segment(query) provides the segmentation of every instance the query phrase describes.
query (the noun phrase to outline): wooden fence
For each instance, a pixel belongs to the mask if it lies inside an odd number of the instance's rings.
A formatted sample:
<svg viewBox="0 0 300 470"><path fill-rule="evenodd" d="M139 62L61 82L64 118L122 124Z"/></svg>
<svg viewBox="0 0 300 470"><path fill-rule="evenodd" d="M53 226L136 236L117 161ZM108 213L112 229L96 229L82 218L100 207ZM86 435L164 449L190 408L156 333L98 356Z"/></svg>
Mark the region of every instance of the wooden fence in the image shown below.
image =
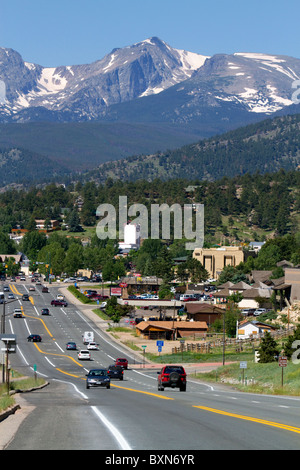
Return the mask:
<svg viewBox="0 0 300 470"><path fill-rule="evenodd" d="M223 336L221 337L214 338L208 341L204 340L200 342L194 343L182 342L179 347L172 348L172 354L175 354L184 352L188 352L207 353L211 352L214 348L223 347ZM225 346L231 346L236 349L237 352L242 350L246 346L252 345L253 348L258 347L264 335L262 335L254 337L254 336L245 339L229 338L225 338ZM291 327L287 329L282 329L271 332L271 336L276 340L281 339L293 334L294 329L295 328Z"/></svg>

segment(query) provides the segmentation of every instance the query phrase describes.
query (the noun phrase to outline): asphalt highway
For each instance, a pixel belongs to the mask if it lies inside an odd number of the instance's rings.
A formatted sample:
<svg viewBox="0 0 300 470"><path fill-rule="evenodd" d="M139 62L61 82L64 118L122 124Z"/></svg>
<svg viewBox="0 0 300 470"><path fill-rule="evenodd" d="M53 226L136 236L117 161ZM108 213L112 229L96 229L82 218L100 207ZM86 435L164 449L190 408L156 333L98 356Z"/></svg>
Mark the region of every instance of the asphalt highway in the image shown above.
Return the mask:
<svg viewBox="0 0 300 470"><path fill-rule="evenodd" d="M10 283L11 292L17 296L24 293L31 294L31 301L17 301L6 305L6 333L17 334L17 352L10 354L11 365L26 375L34 375L34 371L49 382L49 386L22 396L29 411L5 446L6 450L44 450L163 451L174 451L183 455L189 451L212 450L300 450L300 402L299 398L247 394L216 384L208 384L188 377L187 392L181 392L177 389L166 389L162 393L157 390L157 369L145 367L140 356L121 346L96 325L76 304L69 303L68 307L53 307L49 304L59 291L57 287L50 287L50 293L42 293L41 287L36 286L36 291L29 292L29 282ZM113 380L110 389L86 389L85 376L89 369L111 365L117 357L127 357L130 369L124 371L124 381ZM94 331L96 341L99 345L99 351L91 351L92 361L79 361L76 351L66 351L67 341L75 341L79 349L85 349L82 340L83 331ZM13 309L21 304L25 318L13 318ZM28 334L38 334L43 338L41 343L27 342ZM5 433L6 420L0 424L0 435ZM41 308L49 308L50 316L41 315ZM18 417L11 417L9 422Z"/></svg>

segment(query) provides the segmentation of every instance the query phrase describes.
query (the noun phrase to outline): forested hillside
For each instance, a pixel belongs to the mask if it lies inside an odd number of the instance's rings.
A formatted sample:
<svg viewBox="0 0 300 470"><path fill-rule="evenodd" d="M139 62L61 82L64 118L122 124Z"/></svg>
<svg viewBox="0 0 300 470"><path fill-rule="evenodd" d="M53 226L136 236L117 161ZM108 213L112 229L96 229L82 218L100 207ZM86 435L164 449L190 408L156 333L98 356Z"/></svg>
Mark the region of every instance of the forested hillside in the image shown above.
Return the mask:
<svg viewBox="0 0 300 470"><path fill-rule="evenodd" d="M77 224L94 230L97 222L96 210L99 205L105 203L113 204L118 215L119 203L119 196L128 196L128 207L134 203L145 204L150 215L152 204L180 204L203 203L205 210L205 224L206 234L213 236L217 232L226 237L227 232L234 233L233 228L236 226L235 237L239 239L252 238L253 231L265 231L276 234L294 233L299 229L300 215L300 171L287 171L281 170L275 173L258 174L237 176L232 178L226 177L216 181L209 181L177 179L165 181L157 179L153 181L140 180L133 182L114 181L111 177L101 184L93 182L71 184L65 187L52 183L44 188L32 187L28 190L10 190L0 194L0 227L7 233L13 228L26 228L31 225L32 219L56 219L70 224L71 215L76 214ZM78 208L78 201L81 201L80 212Z"/></svg>
<svg viewBox="0 0 300 470"><path fill-rule="evenodd" d="M105 274L105 280L122 276L130 267L131 260L143 274L153 274L164 277L170 276L174 258L184 256L191 257L191 252L185 249L185 239L174 239L173 230L169 240L152 240L150 237L134 255L120 260L114 257L118 251L117 245L118 239L105 241L99 239L96 234L97 217L96 210L101 203L111 203L119 214L119 196L128 196L128 208L134 203L144 204L151 214L151 204L173 204L204 203L205 231L204 245L209 247L217 243L226 244L243 243L268 240L267 251L261 250L265 257L260 259L255 269L273 269L278 261L285 259L295 264L300 264L300 171L280 171L276 173L247 175L221 179L213 182L196 180L148 181L125 182L108 179L103 184L97 185L93 182L71 184L66 187L50 184L44 188L31 187L28 191L10 190L0 194L0 253L12 254L21 251L29 257L36 269L36 261L46 264L50 253L53 272L58 275L62 272L73 273L84 267L94 270L101 269ZM39 233L35 228L34 218L43 219L58 219L62 229L54 233ZM27 229L27 233L19 245L9 238L9 233L14 229ZM81 211L78 205L81 201Z"/></svg>
<svg viewBox="0 0 300 470"><path fill-rule="evenodd" d="M165 180L176 178L207 180L217 180L225 176L272 172L281 169L290 170L298 167L300 163L300 114L290 116L279 117L243 127L225 134L182 147L176 150L152 155L131 157L125 160L103 164L95 172L86 174L86 179L93 178L97 180L102 180L108 177L134 181L140 178L151 180L158 178Z"/></svg>

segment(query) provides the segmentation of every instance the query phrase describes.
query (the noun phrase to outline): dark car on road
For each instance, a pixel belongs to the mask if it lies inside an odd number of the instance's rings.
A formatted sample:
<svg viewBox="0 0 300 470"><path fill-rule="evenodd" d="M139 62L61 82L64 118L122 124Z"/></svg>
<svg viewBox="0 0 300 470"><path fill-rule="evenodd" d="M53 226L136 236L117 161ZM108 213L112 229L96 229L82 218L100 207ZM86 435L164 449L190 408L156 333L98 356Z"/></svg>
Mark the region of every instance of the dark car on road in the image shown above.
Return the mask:
<svg viewBox="0 0 300 470"><path fill-rule="evenodd" d="M68 305L66 301L62 300L52 300L51 302L51 306L62 306L67 307L67 305Z"/></svg>
<svg viewBox="0 0 300 470"><path fill-rule="evenodd" d="M107 369L93 369L89 371L89 373L85 376L87 377L86 382L86 388L88 389L91 387L106 387L108 390L110 387L110 378L108 374Z"/></svg>
<svg viewBox="0 0 300 470"><path fill-rule="evenodd" d="M69 350L77 350L77 347L75 342L68 342L66 345L66 349Z"/></svg>
<svg viewBox="0 0 300 470"><path fill-rule="evenodd" d="M115 365L110 365L108 368L108 374L111 379L116 379L123 380L124 372L123 368L121 366Z"/></svg>
<svg viewBox="0 0 300 470"><path fill-rule="evenodd" d="M162 368L160 372L158 372L158 390L163 391L165 387L178 388L182 391L186 391L186 373L183 367L179 366L167 365Z"/></svg>
<svg viewBox="0 0 300 470"><path fill-rule="evenodd" d="M28 336L27 339L28 341L35 342L41 342L42 340L41 336L36 334L32 334Z"/></svg>
<svg viewBox="0 0 300 470"><path fill-rule="evenodd" d="M41 310L41 314L44 315L49 315L49 309L48 308L44 308Z"/></svg>
<svg viewBox="0 0 300 470"><path fill-rule="evenodd" d="M25 301L29 301L29 295L27 294L23 294L22 296L22 300Z"/></svg>

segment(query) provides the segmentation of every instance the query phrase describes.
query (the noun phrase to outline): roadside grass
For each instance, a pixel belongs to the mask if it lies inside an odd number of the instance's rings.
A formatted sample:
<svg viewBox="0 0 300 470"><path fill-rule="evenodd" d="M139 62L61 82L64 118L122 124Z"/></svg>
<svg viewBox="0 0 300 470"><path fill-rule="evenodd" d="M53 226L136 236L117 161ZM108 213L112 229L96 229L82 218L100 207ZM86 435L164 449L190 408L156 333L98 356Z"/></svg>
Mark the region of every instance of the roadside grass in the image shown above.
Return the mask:
<svg viewBox="0 0 300 470"><path fill-rule="evenodd" d="M10 384L9 391L27 391L31 389L45 384L46 383L44 379L40 378L34 379L36 378L27 377L25 378L21 378L17 380L11 381ZM0 413L4 411L15 404L14 396L7 393L7 384L0 384Z"/></svg>
<svg viewBox="0 0 300 470"><path fill-rule="evenodd" d="M205 381L226 384L245 392L279 395L300 396L300 374L299 365L289 361L286 367L279 367L278 362L266 363L254 363L254 361L247 361L247 369L240 369L240 363L238 362L222 366L213 371L206 373L197 373L193 374L194 377Z"/></svg>

